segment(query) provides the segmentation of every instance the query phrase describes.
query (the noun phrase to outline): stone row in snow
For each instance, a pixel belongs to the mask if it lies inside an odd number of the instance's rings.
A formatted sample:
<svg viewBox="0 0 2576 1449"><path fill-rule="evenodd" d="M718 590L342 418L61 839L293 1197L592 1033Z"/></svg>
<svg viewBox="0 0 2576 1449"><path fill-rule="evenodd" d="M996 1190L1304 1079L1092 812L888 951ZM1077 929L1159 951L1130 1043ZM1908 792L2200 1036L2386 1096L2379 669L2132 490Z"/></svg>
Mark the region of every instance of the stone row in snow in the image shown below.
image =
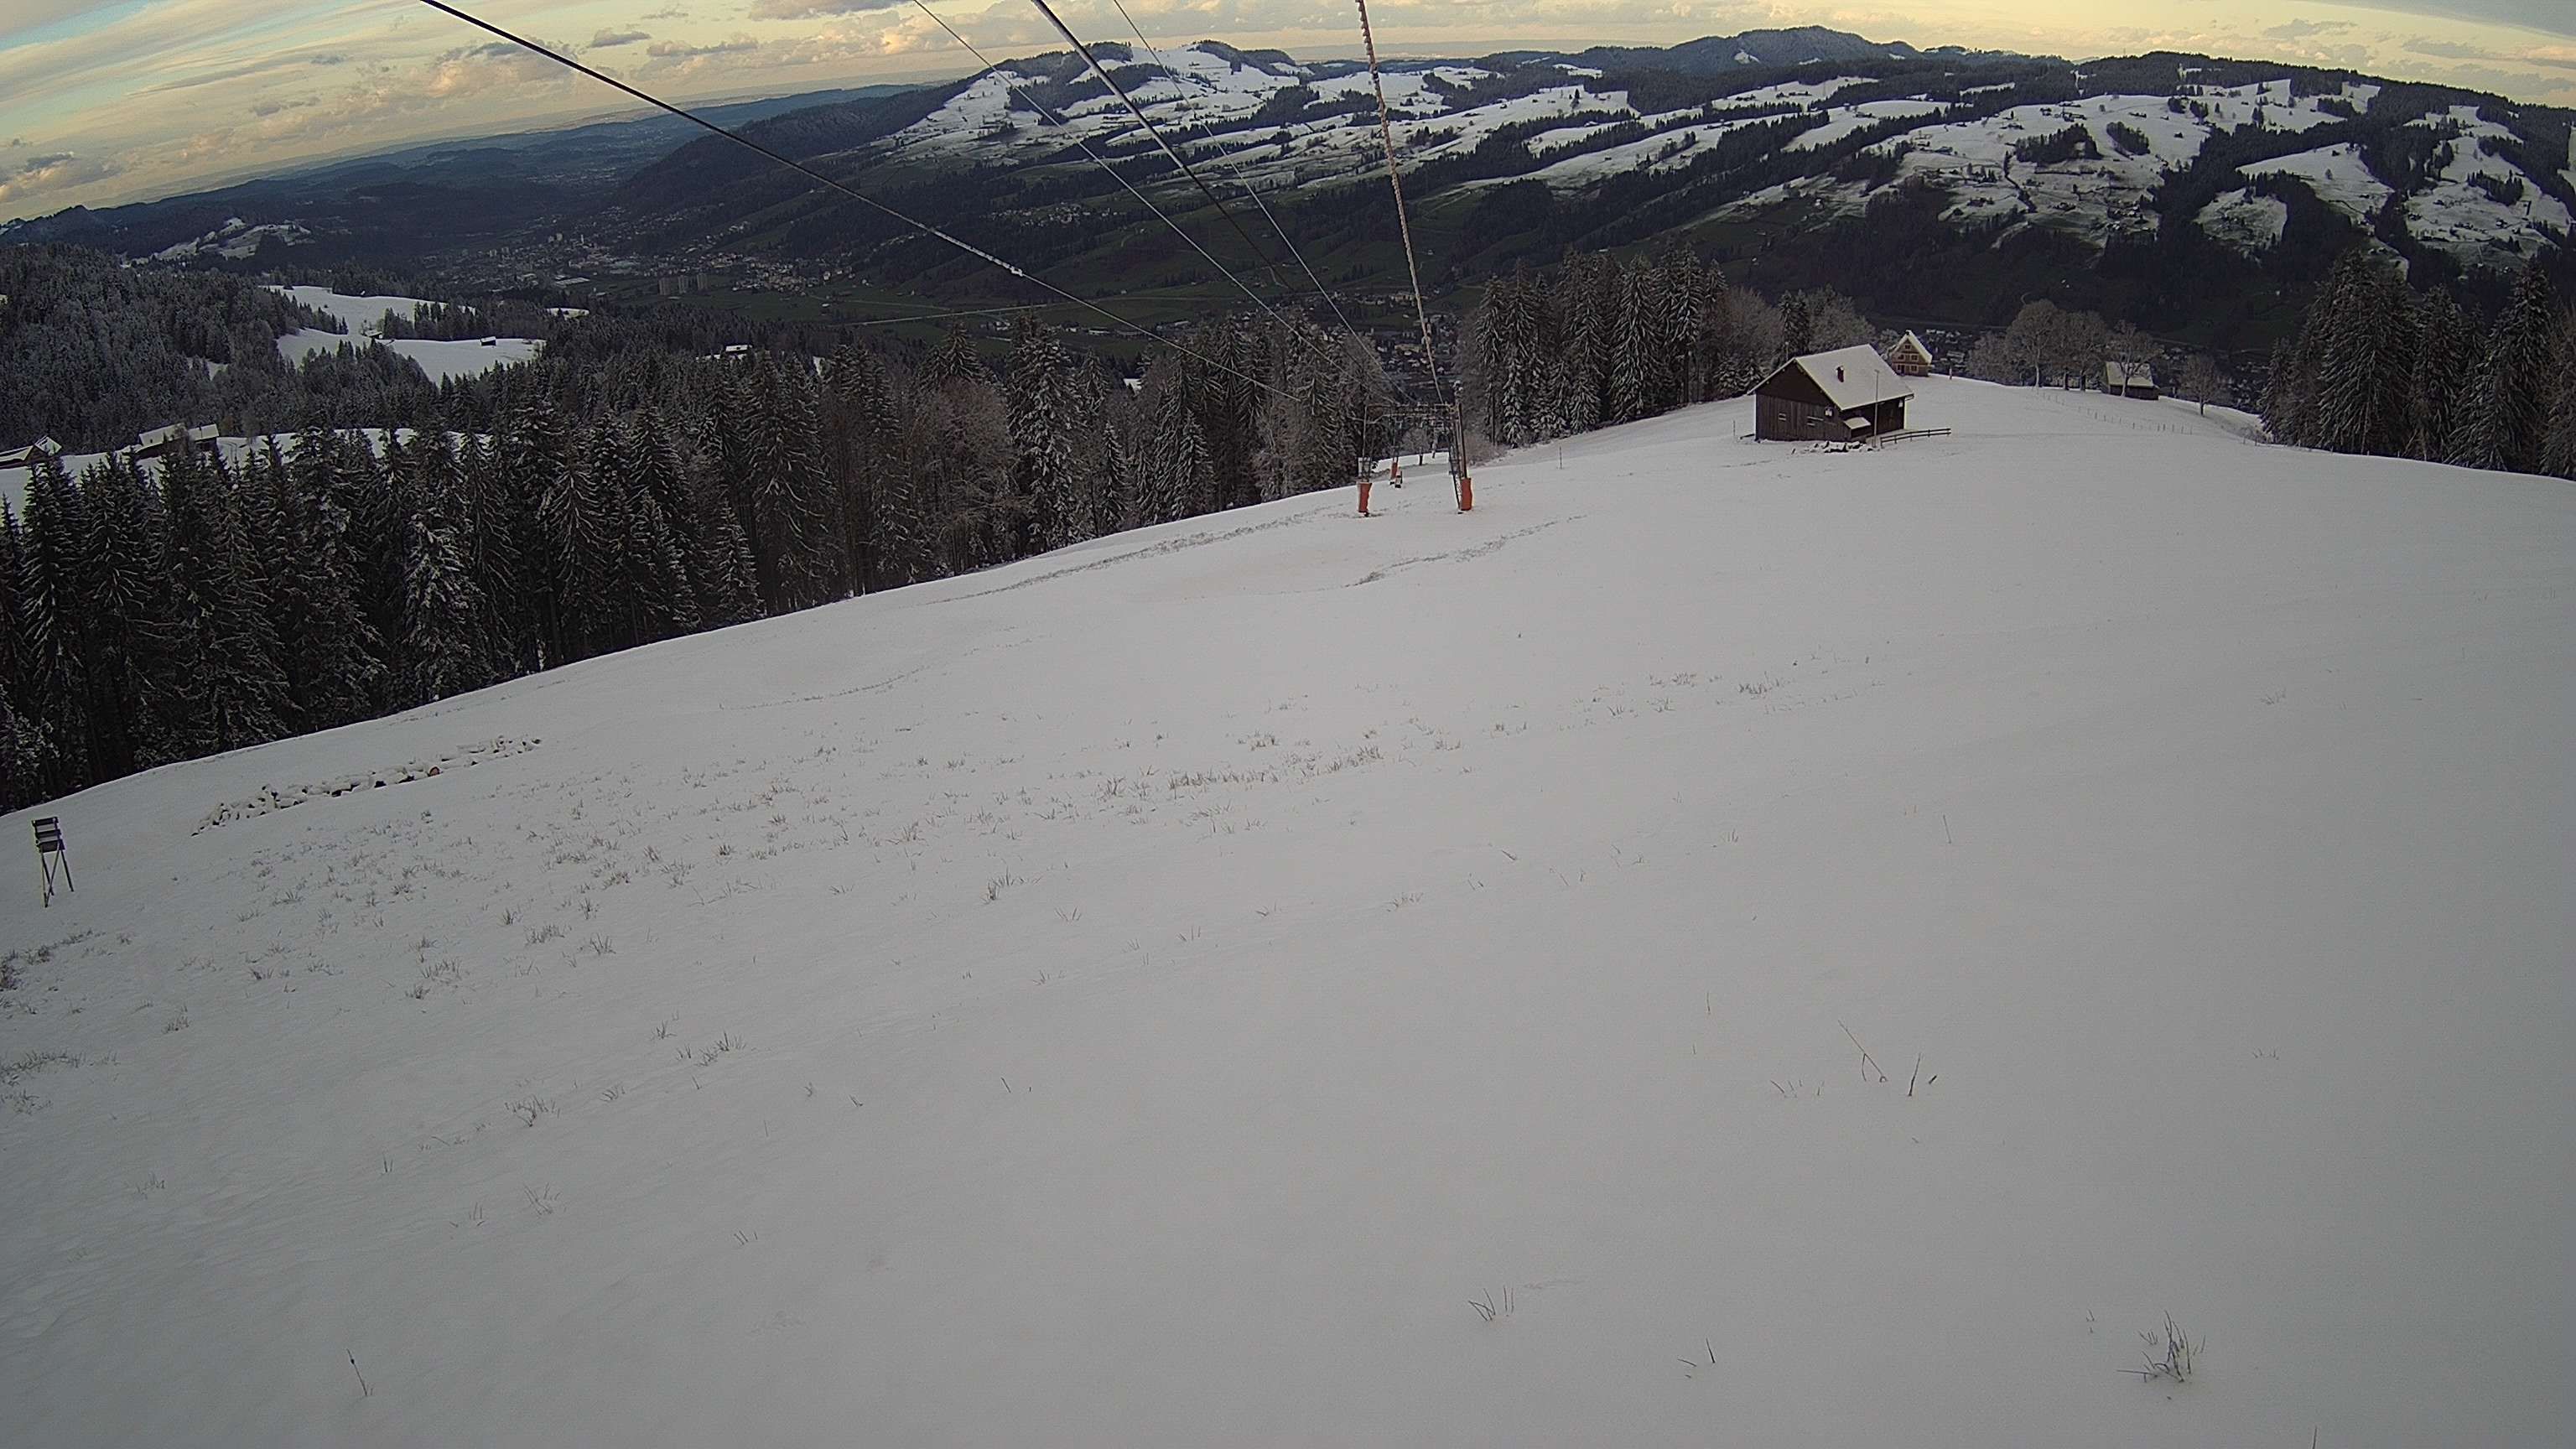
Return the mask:
<svg viewBox="0 0 2576 1449"><path fill-rule="evenodd" d="M447 772L534 750L543 742L536 738L517 740L495 738L489 742L441 754L431 761L412 760L395 767L337 774L325 779L284 787L266 783L247 797L214 806L192 834L316 801L438 777Z"/></svg>

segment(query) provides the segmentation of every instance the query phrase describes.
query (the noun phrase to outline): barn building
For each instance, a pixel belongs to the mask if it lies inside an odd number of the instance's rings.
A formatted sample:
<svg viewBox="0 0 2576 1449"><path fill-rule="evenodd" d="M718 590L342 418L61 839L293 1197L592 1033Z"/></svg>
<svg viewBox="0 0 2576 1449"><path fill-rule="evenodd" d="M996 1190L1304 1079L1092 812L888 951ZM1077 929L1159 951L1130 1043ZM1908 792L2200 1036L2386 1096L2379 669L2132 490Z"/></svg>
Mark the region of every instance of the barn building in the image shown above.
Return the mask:
<svg viewBox="0 0 2576 1449"><path fill-rule="evenodd" d="M2125 363L2116 359L2105 362L2103 390L2120 396L2153 400L2160 394L2150 364L2143 362Z"/></svg>
<svg viewBox="0 0 2576 1449"><path fill-rule="evenodd" d="M212 424L185 426L176 424L139 433L136 444L124 451L130 460L165 458L184 449L201 454L212 454L217 452L219 427Z"/></svg>
<svg viewBox="0 0 2576 1449"><path fill-rule="evenodd" d="M0 452L0 469L32 469L39 460L50 457L59 457L63 449L49 436L45 436L24 447ZM0 295L0 300L5 300L5 295Z"/></svg>
<svg viewBox="0 0 2576 1449"><path fill-rule="evenodd" d="M1934 369L1934 359L1928 347L1916 333L1908 331L1887 350L1885 359L1892 370L1901 376L1914 377L1930 376Z"/></svg>
<svg viewBox="0 0 2576 1449"><path fill-rule="evenodd" d="M1755 437L1768 440L1860 440L1905 429L1905 406L1913 392L1872 346L1862 345L1791 358L1755 387Z"/></svg>

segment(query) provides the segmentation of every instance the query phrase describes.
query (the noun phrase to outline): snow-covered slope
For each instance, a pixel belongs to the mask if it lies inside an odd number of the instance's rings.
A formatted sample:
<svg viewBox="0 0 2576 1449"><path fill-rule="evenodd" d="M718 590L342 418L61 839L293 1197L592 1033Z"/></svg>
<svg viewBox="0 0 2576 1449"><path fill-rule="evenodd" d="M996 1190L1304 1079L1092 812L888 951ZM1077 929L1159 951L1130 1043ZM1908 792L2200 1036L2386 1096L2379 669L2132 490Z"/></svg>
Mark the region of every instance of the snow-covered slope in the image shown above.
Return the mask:
<svg viewBox="0 0 2576 1449"><path fill-rule="evenodd" d="M2289 218L2287 204L2275 197L2252 194L2247 188L2237 188L2222 193L2199 211L2195 221L2208 234L2248 252L2258 252L2279 242Z"/></svg>
<svg viewBox="0 0 2576 1449"><path fill-rule="evenodd" d="M2535 221L2564 236L2570 228L2571 216L2566 204L2532 184L2511 162L2485 154L2480 142L2512 140L2509 130L2482 118L2473 106L2453 106L2444 120L2458 131L2448 163L2429 185L2409 196L2406 205L2410 232L2452 250L2500 245L2521 250ZM2520 188L2523 198L2509 205L2473 182L2483 175L2492 182Z"/></svg>
<svg viewBox="0 0 2576 1449"><path fill-rule="evenodd" d="M311 353L332 351L343 345L364 346L371 341L417 363L433 383L477 375L506 364L532 360L542 349L542 339L510 337L456 339L381 338L381 321L389 312L407 320L416 308L429 304L423 299L390 295L344 295L322 286L300 285L274 288L301 303L337 319L351 330L345 335L303 328L279 338L279 350L290 365L298 365Z"/></svg>
<svg viewBox="0 0 2576 1449"><path fill-rule="evenodd" d="M0 1359L13 1441L34 1444L1368 1443L2374 1445L2555 1443L2571 1419L2565 1203L2576 1186L2565 875L2576 805L2576 497L2563 483L2251 445L2185 407L1928 380L1913 417L1955 434L1849 456L1741 442L1746 406L1717 404L1489 464L1469 516L1417 483L1363 522L1342 491L1115 537L999 570L587 663L379 723L153 772L60 801L80 890L39 910L30 873L0 906L16 989L0 993ZM2125 1377L2167 1314L2206 1346L2188 1384Z"/></svg>
<svg viewBox="0 0 2576 1449"><path fill-rule="evenodd" d="M2279 174L2294 177L2308 185L2320 198L2357 222L2363 222L2391 196L2391 188L2372 175L2355 144L2344 143L2243 166L2240 171L2249 178Z"/></svg>
<svg viewBox="0 0 2576 1449"><path fill-rule="evenodd" d="M1423 174L1406 188L1426 219L1424 246L1443 261L1461 224L1476 234L1466 271L1557 253L1564 239L1537 242L1538 217L1598 215L1626 246L1631 217L1656 218L1665 244L1706 244L1702 223L1762 223L1796 231L1861 214L1898 182L1926 188L1952 227L1987 235L2043 229L2105 250L2205 218L2212 237L2253 252L2288 241L2293 256L2338 250L2304 234L2319 222L2275 196L2258 205L2212 203L2270 172L2297 174L2349 215L2365 216L2402 181L2414 236L2475 268L2507 268L2566 243L2560 177L2518 167L2564 144L2542 115L2498 111L2471 94L2417 118L2432 98L2409 92L2406 124L2432 123L2467 152L2438 176L2418 176L2392 164L2405 148L2373 152L2392 177L2376 177L2362 158L2381 88L2302 68L2232 61L2180 66L2107 58L2087 66L2022 72L1963 55L1896 62L1874 46L1855 42L1801 75L1750 69L1703 41L1664 52L1511 53L1471 62L1390 61L1385 78L1398 166ZM779 125L778 142L829 158L854 178L915 187L959 172L996 217L1054 228L1103 184L1083 146L1110 158L1160 153L1122 104L1069 51L1018 59L903 102L836 106ZM1238 183L1281 195L1350 185L1385 165L1367 70L1350 60L1312 60L1201 42L1146 52L1111 46L1102 62L1206 184ZM804 252L807 242L775 229L737 151L710 138L629 181L617 203L640 248L694 238L717 253ZM1122 269L1133 249L1167 245L1158 221L1115 203L1083 210L1100 254ZM1126 181L1202 197L1174 168L1119 161ZM1323 266L1382 265L1328 240ZM1556 193L1544 203L1524 189L1496 203L1490 194L1532 179ZM2212 295L2211 318L2240 314L2252 300Z"/></svg>

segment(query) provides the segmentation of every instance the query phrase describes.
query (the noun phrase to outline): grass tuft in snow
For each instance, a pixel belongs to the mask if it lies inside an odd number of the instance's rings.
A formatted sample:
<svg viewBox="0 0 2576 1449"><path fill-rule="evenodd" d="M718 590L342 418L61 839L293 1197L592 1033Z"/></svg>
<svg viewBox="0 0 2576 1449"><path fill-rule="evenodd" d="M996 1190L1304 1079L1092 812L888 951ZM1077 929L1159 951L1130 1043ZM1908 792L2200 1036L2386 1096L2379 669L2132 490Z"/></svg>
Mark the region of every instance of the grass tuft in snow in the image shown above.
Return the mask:
<svg viewBox="0 0 2576 1449"><path fill-rule="evenodd" d="M18 1078L54 1067L77 1068L82 1060L72 1053L57 1049L30 1049L13 1060L0 1064L0 1086L13 1085Z"/></svg>
<svg viewBox="0 0 2576 1449"><path fill-rule="evenodd" d="M2195 1371L2197 1358L2206 1341L2192 1339L2179 1328L2172 1315L2167 1313L2161 1332L2150 1330L2140 1332L2146 1362L2143 1367L2120 1370L2138 1376L2145 1382L2163 1380L2178 1383L2189 1382Z"/></svg>

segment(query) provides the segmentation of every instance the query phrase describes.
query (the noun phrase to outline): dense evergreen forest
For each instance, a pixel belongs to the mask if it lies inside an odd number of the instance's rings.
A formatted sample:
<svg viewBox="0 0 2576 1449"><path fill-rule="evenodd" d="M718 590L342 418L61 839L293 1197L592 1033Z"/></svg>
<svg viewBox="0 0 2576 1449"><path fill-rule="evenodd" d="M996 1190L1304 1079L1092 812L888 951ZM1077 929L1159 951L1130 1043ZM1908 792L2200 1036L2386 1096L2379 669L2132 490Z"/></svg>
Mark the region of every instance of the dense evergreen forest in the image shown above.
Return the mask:
<svg viewBox="0 0 2576 1449"><path fill-rule="evenodd" d="M116 456L73 477L51 462L33 471L22 516L0 512L0 808L13 808L153 765L370 717L599 653L1007 561L1112 531L1337 485L1389 441L1390 393L1374 356L1344 339L1229 322L1194 330L1131 386L1034 324L1019 328L997 370L961 331L916 362L844 347L825 360L768 351L725 360L672 350L646 328L569 330L543 359L442 388L409 388L364 422L404 426L363 433L350 395L308 394L305 426L239 459L181 454L143 466Z"/></svg>
<svg viewBox="0 0 2576 1449"><path fill-rule="evenodd" d="M2491 323L2463 309L2443 290L2414 292L2387 256L2357 248L2336 262L2297 335L2276 348L2261 405L2266 426L2281 441L2336 451L2388 455L2576 479L2576 312L2557 307L2548 276L2539 266L2527 267Z"/></svg>
<svg viewBox="0 0 2576 1449"><path fill-rule="evenodd" d="M246 456L177 454L148 466L115 455L74 477L50 461L33 470L21 514L0 508L0 808L15 808L153 765L359 720L600 653L1009 561L1113 531L1333 487L1351 478L1355 460L1426 441L1369 350L1350 337L1236 319L1192 329L1132 384L1035 323L1019 326L997 368L963 329L918 357L843 346L817 360L785 334L744 356L709 356L708 323L594 317L554 329L541 359L432 387L411 363L370 346L276 362L274 337L319 319L238 279L124 269L95 253L0 254L14 284L7 334L32 360L0 393L0 413L27 432L32 418L101 448L153 423L210 418L257 441ZM1461 394L1469 447L1518 446L1743 392L1787 355L1885 338L1839 293L1817 288L1771 302L1679 249L1658 257L1589 255L1495 279L1468 323ZM2576 322L2555 307L2545 273L2529 268L2491 327L2439 290L2413 293L2386 257L2358 247L2335 266L2301 332L2277 351L2261 396L2267 425L2290 443L2576 476ZM2041 301L1969 352L1969 370L2001 380L2097 386L2103 361L2158 357L2150 338ZM404 333L468 336L495 322L557 324L541 307L506 304L393 319ZM2230 395L2210 358L2164 363L2166 389L2209 402ZM232 362L215 375L189 360L221 349Z"/></svg>

